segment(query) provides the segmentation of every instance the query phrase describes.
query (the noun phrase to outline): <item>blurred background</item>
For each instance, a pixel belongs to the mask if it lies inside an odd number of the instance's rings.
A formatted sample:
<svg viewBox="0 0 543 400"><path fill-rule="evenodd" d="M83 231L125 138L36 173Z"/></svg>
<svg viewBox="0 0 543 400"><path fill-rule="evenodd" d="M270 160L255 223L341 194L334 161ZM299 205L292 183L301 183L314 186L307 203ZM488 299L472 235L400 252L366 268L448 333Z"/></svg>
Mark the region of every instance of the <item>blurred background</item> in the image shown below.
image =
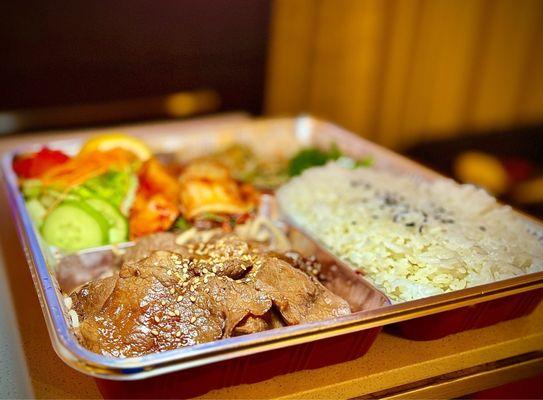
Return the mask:
<svg viewBox="0 0 543 400"><path fill-rule="evenodd" d="M539 0L188 0L151 2L122 0L115 2L74 2L12 1L2 2L0 86L0 133L5 134L50 128L108 125L129 121L175 118L237 110L265 116L311 114L339 124L371 140L404 153L462 181L477 183L504 199L537 215L543 215L543 2Z"/></svg>

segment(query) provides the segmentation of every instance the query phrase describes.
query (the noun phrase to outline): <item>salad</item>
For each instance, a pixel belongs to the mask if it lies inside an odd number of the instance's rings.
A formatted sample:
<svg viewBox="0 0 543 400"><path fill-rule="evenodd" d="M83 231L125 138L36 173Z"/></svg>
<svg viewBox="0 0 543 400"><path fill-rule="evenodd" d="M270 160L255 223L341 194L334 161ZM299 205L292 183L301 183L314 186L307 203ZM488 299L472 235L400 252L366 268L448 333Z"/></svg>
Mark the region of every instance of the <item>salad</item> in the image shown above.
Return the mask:
<svg viewBox="0 0 543 400"><path fill-rule="evenodd" d="M114 133L95 136L85 143L77 154L73 156L45 147L36 152L17 156L13 162L13 169L17 175L29 214L46 243L66 252L125 242L154 233L171 230L186 231L192 228L203 230L218 228L230 233L237 226L256 216L261 194L275 189L291 177L300 174L304 169L324 164L330 160L342 160L355 166L368 164L370 160L356 161L347 158L334 146L327 150L304 148L291 158L275 160L264 160L247 147L237 144L182 164L178 162L163 164L141 140L126 135Z"/></svg>
<svg viewBox="0 0 543 400"><path fill-rule="evenodd" d="M63 250L70 251L127 241L131 237L130 226L141 224L139 211L146 206L155 209L156 218L165 226L164 220L168 219L170 224L177 218L178 212L174 198L157 184L149 181L162 179L166 175L169 179L169 183L177 184L176 180L168 175L162 166L157 166L151 152L144 143L135 138L119 134L108 134L93 138L84 145L78 154L72 157L58 150L53 150L46 147L37 152L18 156L13 160L13 168L18 177L30 216L46 242ZM160 207L157 206L157 195L160 199Z"/></svg>

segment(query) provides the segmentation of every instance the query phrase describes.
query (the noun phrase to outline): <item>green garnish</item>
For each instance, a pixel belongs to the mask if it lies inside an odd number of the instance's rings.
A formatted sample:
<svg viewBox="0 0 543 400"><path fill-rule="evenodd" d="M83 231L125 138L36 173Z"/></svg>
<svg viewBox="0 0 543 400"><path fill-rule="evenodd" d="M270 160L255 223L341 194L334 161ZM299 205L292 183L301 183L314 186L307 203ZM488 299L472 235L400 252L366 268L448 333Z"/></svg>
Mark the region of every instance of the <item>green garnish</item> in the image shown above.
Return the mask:
<svg viewBox="0 0 543 400"><path fill-rule="evenodd" d="M348 158L342 153L336 144L333 144L327 151L312 147L300 150L289 162L288 171L289 176L296 176L301 174L305 170L312 167L325 165L329 161L337 160L344 157ZM371 166L373 162L372 157L368 157L360 160L353 160L353 168Z"/></svg>
<svg viewBox="0 0 543 400"><path fill-rule="evenodd" d="M176 220L172 226L172 229L179 230L183 232L191 228L192 226L184 217L180 216L179 216Z"/></svg>
<svg viewBox="0 0 543 400"><path fill-rule="evenodd" d="M119 171L111 170L103 174L88 180L80 187L76 189L82 197L97 196L106 199L118 208L121 206L132 185L133 172L127 171Z"/></svg>
<svg viewBox="0 0 543 400"><path fill-rule="evenodd" d="M342 155L336 147L332 147L329 151L325 151L315 148L308 148L300 150L290 161L288 168L289 176L296 176L301 174L305 170L312 167L325 165L328 161L337 159Z"/></svg>
<svg viewBox="0 0 543 400"><path fill-rule="evenodd" d="M208 212L201 214L201 219L206 220L208 220L222 223L223 222L227 219L224 216L217 214L209 212Z"/></svg>

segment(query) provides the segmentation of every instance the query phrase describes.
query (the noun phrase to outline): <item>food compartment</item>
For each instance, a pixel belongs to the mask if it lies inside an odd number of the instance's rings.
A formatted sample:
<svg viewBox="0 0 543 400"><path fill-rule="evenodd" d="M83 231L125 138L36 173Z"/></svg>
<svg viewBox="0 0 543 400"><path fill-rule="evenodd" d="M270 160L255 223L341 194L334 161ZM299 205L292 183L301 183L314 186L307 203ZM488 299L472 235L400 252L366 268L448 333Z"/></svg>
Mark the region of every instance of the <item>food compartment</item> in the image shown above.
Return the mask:
<svg viewBox="0 0 543 400"><path fill-rule="evenodd" d="M382 327L375 327L369 329L246 356L139 381L129 382L120 382L102 379L97 379L97 383L105 398L187 398L200 395L214 389L245 383L253 383L268 379L274 376L306 369L318 368L355 359L366 353ZM320 248L309 238L293 228L286 227L287 235L296 253L289 251L284 254L288 257L298 257L302 254L312 261L308 264L299 262L299 268L308 275L317 278L328 289L348 302L353 313L374 310L389 304L387 299L348 267ZM131 246L127 246L123 249L111 248L72 254L61 259L56 270L60 288L69 293L89 280L112 275L118 268L122 260L122 253ZM324 327L330 324L332 320L320 321Z"/></svg>
<svg viewBox="0 0 543 400"><path fill-rule="evenodd" d="M17 183L25 203L25 209L47 247L64 254L122 243L147 234L168 230L181 219L197 224L221 220L225 216L241 216L251 212L259 193L269 193L303 169L346 156L342 144L334 140L318 140L322 137L301 132L303 125L289 119L281 119L271 124L264 120L235 128L178 134L156 134L152 140L131 136L129 128L122 134L100 134L86 141L74 139L27 146L5 156L4 168ZM360 157L361 162L369 161L364 157Z"/></svg>
<svg viewBox="0 0 543 400"><path fill-rule="evenodd" d="M420 298L429 305L438 303L441 290L424 282L432 273L443 282L449 274L454 277L447 291L461 297L467 288L475 288L482 284L481 293L492 291L494 284L505 279L533 276L534 281L538 280L537 273L542 267L541 234L541 224L526 219L518 213L496 204L494 199L477 189L463 186L457 197L451 200L453 211L473 208L473 213L464 219L477 218L481 222L469 231L462 222L462 212L455 216L445 204L442 208L440 201L449 197L457 190L454 183L411 161L335 127L319 123L313 143L327 144L336 141L344 152L355 159L371 154L374 159L373 167L354 170L339 163L315 168L292 180L279 189L279 201L290 222L299 227L320 242L326 242L320 234L327 234L329 249L347 249L351 253L340 255L356 269L355 262L379 264L379 257L372 258L371 254L387 254L388 259L381 261L383 268L375 268L369 280L386 289L393 301L407 310L416 308ZM397 323L392 330L405 337L421 340L441 337L464 330L482 327L531 313L541 299L538 289L496 300L484 301L484 295L480 296L480 304ZM443 245L447 239L436 242L436 248L444 248L442 259L438 252L418 257L402 249L403 243L417 243L418 237L433 236L443 230L452 230L462 252L481 254L480 260L474 260L469 255L467 265L453 265L451 251ZM426 275L414 272L395 275L388 268L396 254L405 254L409 264L398 263L393 270L409 270L408 265L428 262L434 265ZM353 207L366 207L365 219L379 221L388 229L394 224L400 233L396 241L386 242L386 230L360 220ZM501 233L505 230L514 232L500 242L495 235L490 237L491 245L481 251L481 241L473 237ZM402 286L412 288L417 295L410 298L400 298L396 291ZM410 204L404 200L410 197L404 193L420 189L425 195ZM492 258L492 268L477 270L477 262L486 266ZM356 229L360 229L366 236L352 239ZM299 206L297 197L311 200L304 206ZM409 275L421 278L418 286L409 280ZM467 278L458 278L454 275L473 274L471 283ZM347 200L334 202L333 192ZM431 195L439 200L435 203L424 201ZM375 205L367 193L375 190ZM376 242L376 246L369 250L363 245ZM468 233L474 243L466 247ZM509 249L508 257L502 257L505 248ZM340 181L348 179L350 184L344 186ZM501 225L491 222L508 220ZM358 248L358 254L348 248ZM519 226L526 223L522 233ZM304 209L306 214L295 214ZM329 208L329 204L335 204L336 208ZM337 215L344 219L338 222ZM332 236L336 243L330 243Z"/></svg>
<svg viewBox="0 0 543 400"><path fill-rule="evenodd" d="M290 244L290 248L282 253L271 252L286 260L296 269L301 271L311 279L315 279L330 291L347 302L352 313L374 310L391 304L388 298L364 279L361 275L320 246L316 242L296 228L288 226L281 222L286 238ZM56 282L61 293L68 295L79 290L82 286L92 281L107 278L119 272L125 254L129 253L129 263L133 263L133 254L137 254L140 250L134 251L136 243L126 243L119 247L107 247L100 249L85 251L60 257L53 269ZM182 237L183 233L177 234L178 238ZM201 231L204 236L207 231ZM161 251L160 246L155 249Z"/></svg>

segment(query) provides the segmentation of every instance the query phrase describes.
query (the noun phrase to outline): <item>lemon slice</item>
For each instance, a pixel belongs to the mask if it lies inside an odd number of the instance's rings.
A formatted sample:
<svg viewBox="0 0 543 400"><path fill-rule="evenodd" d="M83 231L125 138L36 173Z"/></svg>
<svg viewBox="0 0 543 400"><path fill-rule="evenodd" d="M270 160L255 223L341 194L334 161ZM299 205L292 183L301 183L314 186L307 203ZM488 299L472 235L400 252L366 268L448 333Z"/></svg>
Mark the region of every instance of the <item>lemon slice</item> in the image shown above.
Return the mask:
<svg viewBox="0 0 543 400"><path fill-rule="evenodd" d="M131 152L137 156L140 160L144 161L151 157L152 153L148 146L141 140L125 134L119 133L109 133L105 134L101 134L93 137L84 144L80 152L82 154L94 151L107 151L116 148L121 148Z"/></svg>

